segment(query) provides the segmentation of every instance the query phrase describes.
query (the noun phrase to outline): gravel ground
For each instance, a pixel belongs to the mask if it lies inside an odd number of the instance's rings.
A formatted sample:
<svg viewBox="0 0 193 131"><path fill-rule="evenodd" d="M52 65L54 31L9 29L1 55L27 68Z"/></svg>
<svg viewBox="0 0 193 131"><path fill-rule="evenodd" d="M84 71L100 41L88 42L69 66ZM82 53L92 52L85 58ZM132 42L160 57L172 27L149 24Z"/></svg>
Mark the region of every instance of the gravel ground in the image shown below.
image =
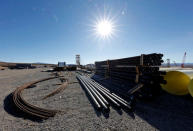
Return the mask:
<svg viewBox="0 0 193 131"><path fill-rule="evenodd" d="M56 116L40 122L14 115L9 111L10 104L7 96L15 90L19 86L25 83L43 78L48 77L52 75L52 73L46 72L40 72L44 69L38 68L40 69L20 70L6 70L0 71L0 83L1 87L0 94L0 115L3 117L0 117L0 131L15 130L36 130L34 131L43 130L129 130L133 131L138 130L183 130L193 130L193 124L192 126L193 116L193 101L189 96L183 97L172 96L165 93L159 97L155 100L150 102L138 101L135 109L134 113L127 113L124 111L120 111L112 108L109 114L104 114L99 112L94 109L91 103L87 97L84 91L78 83L69 84L63 91L57 94L46 99L42 100L43 97L51 92L61 86L57 85L61 83L60 79L55 79L39 83L35 87L23 90L23 96L28 102L37 106L50 109L55 109L63 111L57 114ZM62 72L61 74L70 82L77 82L75 75L75 72Z"/></svg>

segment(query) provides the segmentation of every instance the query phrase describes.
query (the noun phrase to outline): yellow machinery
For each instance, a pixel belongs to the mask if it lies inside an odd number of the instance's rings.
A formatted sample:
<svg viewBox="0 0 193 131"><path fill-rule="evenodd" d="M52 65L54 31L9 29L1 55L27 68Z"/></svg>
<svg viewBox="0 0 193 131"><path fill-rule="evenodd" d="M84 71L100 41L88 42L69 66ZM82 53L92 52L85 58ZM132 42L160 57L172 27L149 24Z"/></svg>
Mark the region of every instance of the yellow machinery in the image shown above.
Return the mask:
<svg viewBox="0 0 193 131"><path fill-rule="evenodd" d="M178 95L185 95L189 93L189 89L190 90L192 91L192 95L193 97L193 80L192 82L192 86L191 84L188 91L188 86L190 82L190 77L184 73L183 72L175 71L169 71L164 77L164 79L168 82L166 83L168 84L162 85L162 89L166 91L171 94Z"/></svg>

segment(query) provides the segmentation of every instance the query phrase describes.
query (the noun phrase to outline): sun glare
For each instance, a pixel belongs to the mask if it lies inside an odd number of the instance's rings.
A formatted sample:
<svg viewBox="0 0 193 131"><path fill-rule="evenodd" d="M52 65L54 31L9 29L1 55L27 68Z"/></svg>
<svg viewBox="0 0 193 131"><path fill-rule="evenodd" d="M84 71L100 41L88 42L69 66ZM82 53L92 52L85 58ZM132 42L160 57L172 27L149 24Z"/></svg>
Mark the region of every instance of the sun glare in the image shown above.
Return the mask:
<svg viewBox="0 0 193 131"><path fill-rule="evenodd" d="M112 20L105 18L101 19L97 19L99 20L95 21L94 26L94 31L96 36L101 39L101 38L104 39L109 39L113 37L115 29L114 22L113 24Z"/></svg>
<svg viewBox="0 0 193 131"><path fill-rule="evenodd" d="M110 21L104 20L102 21L101 21L98 23L97 24L96 29L97 27L96 31L97 29L97 33L103 37L109 37L107 36L111 35L112 31L112 23Z"/></svg>

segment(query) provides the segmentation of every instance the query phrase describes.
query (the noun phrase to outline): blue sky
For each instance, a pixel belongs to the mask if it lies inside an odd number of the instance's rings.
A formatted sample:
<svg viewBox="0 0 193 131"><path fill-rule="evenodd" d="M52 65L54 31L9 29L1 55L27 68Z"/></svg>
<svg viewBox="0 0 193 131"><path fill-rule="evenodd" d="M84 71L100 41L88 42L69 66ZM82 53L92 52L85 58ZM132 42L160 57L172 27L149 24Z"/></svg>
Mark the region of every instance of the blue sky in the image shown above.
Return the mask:
<svg viewBox="0 0 193 131"><path fill-rule="evenodd" d="M80 54L82 64L91 63L95 61L133 56L142 54L155 53L164 53L164 59L170 58L172 61L181 62L184 52L187 51L187 58L186 62L193 62L193 1L191 0L110 0L0 0L0 61L19 62L37 62L56 63L59 61L65 61L68 63L75 63L75 55ZM101 39L100 37L96 37L93 27L97 20L99 20L101 16L112 18L115 27L114 36L109 39Z"/></svg>

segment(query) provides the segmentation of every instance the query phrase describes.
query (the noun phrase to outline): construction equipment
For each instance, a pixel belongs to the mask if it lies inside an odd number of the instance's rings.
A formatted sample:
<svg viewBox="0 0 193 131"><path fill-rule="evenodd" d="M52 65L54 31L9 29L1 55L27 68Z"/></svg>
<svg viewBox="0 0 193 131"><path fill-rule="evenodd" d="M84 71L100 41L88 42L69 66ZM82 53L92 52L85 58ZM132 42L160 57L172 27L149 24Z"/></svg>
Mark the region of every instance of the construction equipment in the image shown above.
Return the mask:
<svg viewBox="0 0 193 131"><path fill-rule="evenodd" d="M77 69L77 65L73 64L69 64L66 66L66 70L71 71L75 71Z"/></svg>
<svg viewBox="0 0 193 131"><path fill-rule="evenodd" d="M184 66L186 58L186 52L185 52L183 57L181 67L184 68Z"/></svg>
<svg viewBox="0 0 193 131"><path fill-rule="evenodd" d="M58 62L58 67L65 67L66 66L66 62Z"/></svg>
<svg viewBox="0 0 193 131"><path fill-rule="evenodd" d="M58 62L57 68L56 66L54 69L56 71L62 71L66 70L66 62Z"/></svg>

